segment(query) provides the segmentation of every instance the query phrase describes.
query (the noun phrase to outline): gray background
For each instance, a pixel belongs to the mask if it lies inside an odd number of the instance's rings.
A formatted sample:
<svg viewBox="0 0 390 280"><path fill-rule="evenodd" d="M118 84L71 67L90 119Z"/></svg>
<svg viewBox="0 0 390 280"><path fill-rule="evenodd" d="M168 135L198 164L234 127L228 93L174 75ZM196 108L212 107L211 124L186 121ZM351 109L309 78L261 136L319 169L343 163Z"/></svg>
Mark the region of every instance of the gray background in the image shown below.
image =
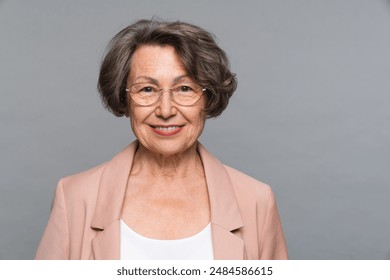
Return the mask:
<svg viewBox="0 0 390 280"><path fill-rule="evenodd" d="M390 259L390 128L390 2L385 0L344 0L178 1L103 1L17 0L0 2L0 152L0 259L32 259L48 217L54 189L59 178L87 169L108 160L133 139L128 120L117 118L102 109L96 90L96 83L100 61L108 40L122 28L138 19L156 16L170 20L178 19L200 25L215 34L220 45L229 54L233 71L237 73L239 87L225 113L217 120L209 120L201 140L221 161L265 182L271 184L276 195L291 259Z"/></svg>

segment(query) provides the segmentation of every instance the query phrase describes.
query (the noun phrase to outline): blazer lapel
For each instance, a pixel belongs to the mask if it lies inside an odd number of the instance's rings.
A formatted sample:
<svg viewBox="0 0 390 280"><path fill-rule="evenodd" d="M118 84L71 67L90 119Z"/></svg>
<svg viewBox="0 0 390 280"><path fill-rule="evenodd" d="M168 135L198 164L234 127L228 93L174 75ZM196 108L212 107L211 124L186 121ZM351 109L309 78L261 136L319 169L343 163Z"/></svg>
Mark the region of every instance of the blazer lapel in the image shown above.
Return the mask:
<svg viewBox="0 0 390 280"><path fill-rule="evenodd" d="M120 225L119 220L115 220L111 225L107 227L103 230L98 230L96 235L92 241L92 248L93 254L92 258L96 260L120 260Z"/></svg>
<svg viewBox="0 0 390 280"><path fill-rule="evenodd" d="M244 243L242 239L238 236L233 233L229 230L221 227L215 223L212 223L212 236L214 259L219 260L240 260L244 259Z"/></svg>
<svg viewBox="0 0 390 280"><path fill-rule="evenodd" d="M97 231L95 236L92 241L92 245L93 257L96 259L120 259L120 225L119 221L121 217L122 207L129 175L131 170L133 158L138 145L136 141L129 145L122 151L118 154L108 163L103 172L100 181L96 207L93 219L90 227Z"/></svg>
<svg viewBox="0 0 390 280"><path fill-rule="evenodd" d="M237 234L237 230L243 226L243 225L232 183L222 163L208 152L199 142L198 145L198 151L201 157L203 163L209 195L211 212L212 236L214 259L244 259L245 255L244 247L244 243L241 237Z"/></svg>

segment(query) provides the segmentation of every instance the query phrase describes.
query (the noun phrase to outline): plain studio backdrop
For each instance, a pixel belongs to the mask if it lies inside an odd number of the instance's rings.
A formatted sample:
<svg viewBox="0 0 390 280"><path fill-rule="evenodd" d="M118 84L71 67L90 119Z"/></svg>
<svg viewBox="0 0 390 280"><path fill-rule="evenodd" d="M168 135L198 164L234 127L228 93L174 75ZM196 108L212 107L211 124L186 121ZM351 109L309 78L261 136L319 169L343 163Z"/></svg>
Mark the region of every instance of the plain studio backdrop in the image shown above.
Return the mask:
<svg viewBox="0 0 390 280"><path fill-rule="evenodd" d="M128 119L115 117L102 108L96 88L99 65L108 41L121 29L139 19L157 17L168 20L181 20L196 24L215 34L219 44L229 55L233 72L237 73L239 85L226 111L217 119L209 119L200 141L223 162L271 185L276 196L291 259L390 259L390 2L385 0L335 0L183 1L179 0L159 1L116 1L0 0L0 152L0 259L29 259L33 257L49 215L51 202L57 182L60 178L92 167L110 159L134 139Z"/></svg>

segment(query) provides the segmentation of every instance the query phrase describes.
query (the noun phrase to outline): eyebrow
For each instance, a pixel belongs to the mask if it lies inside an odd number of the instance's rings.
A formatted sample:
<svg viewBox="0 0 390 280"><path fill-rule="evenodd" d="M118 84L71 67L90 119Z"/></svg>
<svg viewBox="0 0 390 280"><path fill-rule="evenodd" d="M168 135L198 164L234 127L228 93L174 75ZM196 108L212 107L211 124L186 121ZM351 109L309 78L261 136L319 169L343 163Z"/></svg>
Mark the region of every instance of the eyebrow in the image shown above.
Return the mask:
<svg viewBox="0 0 390 280"><path fill-rule="evenodd" d="M134 81L135 82L137 82L137 80L142 79L146 80L152 83L157 85L158 84L159 84L158 80L149 76L141 76L137 77ZM173 79L173 82L174 84L181 81L186 78L188 78L190 77L186 74L179 76Z"/></svg>
<svg viewBox="0 0 390 280"><path fill-rule="evenodd" d="M184 75L182 75L177 77L172 81L175 83L176 83L184 79L185 78L190 77L186 74Z"/></svg>
<svg viewBox="0 0 390 280"><path fill-rule="evenodd" d="M158 84L158 80L148 76L141 76L137 77L134 81L135 82L137 82L137 80L142 79L148 80L150 82L156 84Z"/></svg>

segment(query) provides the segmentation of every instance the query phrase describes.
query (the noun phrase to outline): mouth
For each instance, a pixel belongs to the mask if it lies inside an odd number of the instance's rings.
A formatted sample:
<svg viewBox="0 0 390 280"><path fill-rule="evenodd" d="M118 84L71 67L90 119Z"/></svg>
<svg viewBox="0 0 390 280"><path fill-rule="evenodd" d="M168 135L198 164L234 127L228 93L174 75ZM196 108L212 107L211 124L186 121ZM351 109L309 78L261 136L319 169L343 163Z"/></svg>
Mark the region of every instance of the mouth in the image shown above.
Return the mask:
<svg viewBox="0 0 390 280"><path fill-rule="evenodd" d="M165 125L161 126L159 125L153 126L155 125L150 125L154 132L160 135L165 136L171 136L176 134L179 133L184 126L185 125Z"/></svg>
<svg viewBox="0 0 390 280"><path fill-rule="evenodd" d="M180 127L181 126L154 126L153 128L164 131L172 131Z"/></svg>

